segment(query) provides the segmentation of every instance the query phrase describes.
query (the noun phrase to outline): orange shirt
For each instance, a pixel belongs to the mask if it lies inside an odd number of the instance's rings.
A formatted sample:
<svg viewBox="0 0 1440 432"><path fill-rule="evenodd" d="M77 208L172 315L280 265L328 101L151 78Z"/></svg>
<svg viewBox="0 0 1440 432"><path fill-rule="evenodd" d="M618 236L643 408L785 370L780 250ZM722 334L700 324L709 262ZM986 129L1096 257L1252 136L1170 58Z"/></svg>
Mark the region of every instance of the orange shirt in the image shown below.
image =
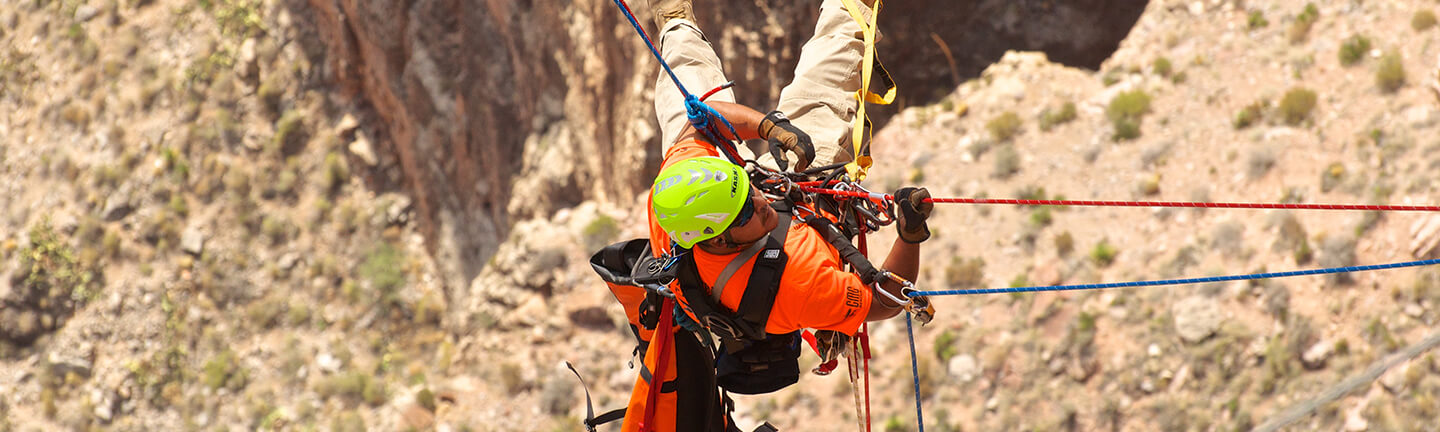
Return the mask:
<svg viewBox="0 0 1440 432"><path fill-rule="evenodd" d="M767 333L782 334L805 328L838 331L853 335L865 320L872 301L872 291L861 283L858 275L843 270L838 252L813 229L793 220L783 248L788 258L766 328ZM738 308L758 254L731 276L720 300L725 307L733 311ZM713 146L697 139L678 142L667 152L661 169L688 158L719 155ZM714 255L696 248L692 250L702 281L712 285L728 263L738 254ZM671 245L668 234L657 224L652 210L649 214L651 248L657 256Z"/></svg>

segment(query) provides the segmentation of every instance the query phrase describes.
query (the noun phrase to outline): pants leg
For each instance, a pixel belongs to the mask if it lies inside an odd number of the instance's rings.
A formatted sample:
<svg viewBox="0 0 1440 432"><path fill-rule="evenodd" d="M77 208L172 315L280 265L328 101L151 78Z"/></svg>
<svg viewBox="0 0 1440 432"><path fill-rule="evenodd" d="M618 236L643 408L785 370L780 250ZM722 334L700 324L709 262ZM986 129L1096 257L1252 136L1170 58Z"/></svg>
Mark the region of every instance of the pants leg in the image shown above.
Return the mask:
<svg viewBox="0 0 1440 432"><path fill-rule="evenodd" d="M725 76L719 59L710 43L694 23L681 19L671 19L656 37L663 58L689 92L698 97L707 91L728 81ZM683 96L667 73L662 68L656 81L654 103L662 135L662 154L669 149L688 122ZM711 96L707 101L735 102L734 92L727 88Z"/></svg>
<svg viewBox="0 0 1440 432"><path fill-rule="evenodd" d="M778 109L787 114L792 123L810 135L816 151L816 159L811 166L820 166L853 160L851 137L852 125L859 104L853 95L860 89L861 71L864 49L863 33L840 0L823 0L813 37L803 46L792 83L782 89ZM861 15L868 18L873 12L859 0L854 0L855 5L862 9ZM768 154L761 159L770 159Z"/></svg>

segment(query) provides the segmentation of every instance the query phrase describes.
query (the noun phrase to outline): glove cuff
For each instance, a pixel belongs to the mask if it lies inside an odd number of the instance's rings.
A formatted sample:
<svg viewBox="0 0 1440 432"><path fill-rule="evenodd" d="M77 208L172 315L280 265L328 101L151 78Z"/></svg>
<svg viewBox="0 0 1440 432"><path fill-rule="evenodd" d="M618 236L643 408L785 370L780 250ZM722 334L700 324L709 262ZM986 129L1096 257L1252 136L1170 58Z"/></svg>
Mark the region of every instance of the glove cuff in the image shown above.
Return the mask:
<svg viewBox="0 0 1440 432"><path fill-rule="evenodd" d="M931 237L931 233L928 227L928 225L922 222L920 226L915 229L900 232L900 238L905 242L911 244L919 244L925 242Z"/></svg>
<svg viewBox="0 0 1440 432"><path fill-rule="evenodd" d="M762 139L769 139L775 127L781 123L788 123L789 119L781 111L775 110L767 114L758 125L757 132Z"/></svg>

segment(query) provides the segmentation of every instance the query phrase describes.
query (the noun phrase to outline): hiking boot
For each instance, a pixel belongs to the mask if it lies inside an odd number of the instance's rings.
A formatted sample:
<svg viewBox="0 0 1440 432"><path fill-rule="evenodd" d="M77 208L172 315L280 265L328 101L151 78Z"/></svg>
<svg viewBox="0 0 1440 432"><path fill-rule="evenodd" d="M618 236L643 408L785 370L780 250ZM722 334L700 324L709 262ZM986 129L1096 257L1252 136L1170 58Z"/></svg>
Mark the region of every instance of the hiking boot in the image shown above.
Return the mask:
<svg viewBox="0 0 1440 432"><path fill-rule="evenodd" d="M691 0L651 0L651 8L654 18L657 32L662 31L666 23L673 19L684 19L693 22L695 21Z"/></svg>

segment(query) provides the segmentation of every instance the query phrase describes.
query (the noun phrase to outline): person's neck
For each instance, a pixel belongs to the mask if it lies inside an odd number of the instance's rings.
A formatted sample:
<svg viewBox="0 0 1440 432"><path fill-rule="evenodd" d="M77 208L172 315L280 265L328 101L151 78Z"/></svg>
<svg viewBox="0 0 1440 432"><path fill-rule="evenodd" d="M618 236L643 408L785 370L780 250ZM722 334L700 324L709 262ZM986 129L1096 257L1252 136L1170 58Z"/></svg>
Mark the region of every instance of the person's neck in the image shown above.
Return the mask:
<svg viewBox="0 0 1440 432"><path fill-rule="evenodd" d="M750 245L737 245L725 247L726 246L716 246L708 244L702 244L698 246L700 250L712 255L729 255L738 253L744 250L744 249Z"/></svg>

